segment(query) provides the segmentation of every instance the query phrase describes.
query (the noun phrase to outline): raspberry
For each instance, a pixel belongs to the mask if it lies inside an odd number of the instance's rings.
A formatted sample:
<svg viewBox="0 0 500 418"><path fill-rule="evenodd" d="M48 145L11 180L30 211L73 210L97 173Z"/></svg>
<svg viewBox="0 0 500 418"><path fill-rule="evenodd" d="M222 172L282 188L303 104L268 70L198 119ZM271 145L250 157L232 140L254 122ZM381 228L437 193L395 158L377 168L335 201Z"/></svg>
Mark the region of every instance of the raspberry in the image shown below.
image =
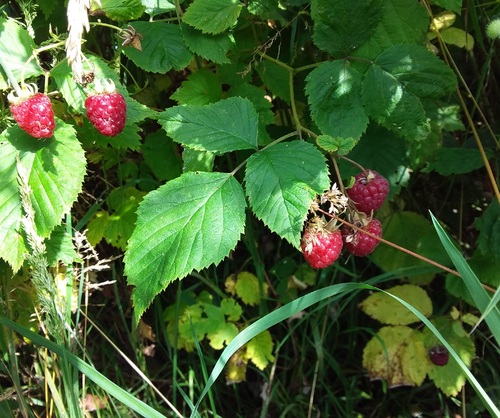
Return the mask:
<svg viewBox="0 0 500 418"><path fill-rule="evenodd" d="M370 215L372 211L376 211L383 204L389 193L389 184L387 180L374 170L368 170L367 173L363 172L355 176L355 184L350 188L346 190L349 197L353 202L357 210Z"/></svg>
<svg viewBox="0 0 500 418"><path fill-rule="evenodd" d="M301 245L305 260L310 264L310 266L316 269L326 268L335 262L339 256L341 252L343 244L342 238L340 230L330 231L315 223L316 222L312 222L306 229L302 237Z"/></svg>
<svg viewBox="0 0 500 418"><path fill-rule="evenodd" d="M360 231L357 231L345 226L342 229L342 234L346 249L351 253L356 256L362 257L372 253L380 241ZM378 237L382 237L382 227L380 221L377 219L372 219L367 225L361 228L361 229L370 233Z"/></svg>
<svg viewBox="0 0 500 418"><path fill-rule="evenodd" d="M50 100L45 94L39 93L34 93L34 89L30 87L25 91L26 96L16 97L12 91L8 96L10 104L10 109L14 118L20 127L30 135L36 138L48 138L52 137L55 126L54 114Z"/></svg>
<svg viewBox="0 0 500 418"><path fill-rule="evenodd" d="M439 367L444 366L448 363L449 357L449 352L444 346L438 345L431 347L428 352L429 357L431 361L434 365L441 366Z"/></svg>
<svg viewBox="0 0 500 418"><path fill-rule="evenodd" d="M87 116L96 129L102 134L108 136L115 136L122 132L124 128L126 120L126 103L123 95L115 91L113 82L107 82L103 90L101 83L96 81L96 94L89 95L85 102L85 107L87 111Z"/></svg>

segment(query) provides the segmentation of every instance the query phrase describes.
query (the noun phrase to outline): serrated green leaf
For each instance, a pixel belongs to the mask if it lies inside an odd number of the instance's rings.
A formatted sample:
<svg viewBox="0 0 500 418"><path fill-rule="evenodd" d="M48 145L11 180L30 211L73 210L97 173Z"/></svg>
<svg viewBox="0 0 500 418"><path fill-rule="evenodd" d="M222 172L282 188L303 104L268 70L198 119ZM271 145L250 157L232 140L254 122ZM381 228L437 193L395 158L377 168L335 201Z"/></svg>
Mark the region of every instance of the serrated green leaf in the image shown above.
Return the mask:
<svg viewBox="0 0 500 418"><path fill-rule="evenodd" d="M182 82L181 87L169 97L182 105L205 105L219 101L222 96L222 88L221 83L217 75L206 69L202 69L202 70L194 72L188 76L186 80Z"/></svg>
<svg viewBox="0 0 500 418"><path fill-rule="evenodd" d="M183 160L182 172L197 171L201 171L212 172L215 158L215 154L210 152L194 150L194 149L185 147L182 152L182 162Z"/></svg>
<svg viewBox="0 0 500 418"><path fill-rule="evenodd" d="M231 61L226 55L233 45L233 41L231 35L227 32L214 35L205 33L191 26L184 24L182 27L182 36L186 45L190 51L200 56L209 61L219 64L230 63Z"/></svg>
<svg viewBox="0 0 500 418"><path fill-rule="evenodd" d="M367 369L368 373L372 379L385 379L390 387L404 385L420 385L424 380L428 370L429 363L421 332L405 326L388 326L380 329L374 337L368 342L363 351L363 367Z"/></svg>
<svg viewBox="0 0 500 418"><path fill-rule="evenodd" d="M89 222L87 226L87 238L90 244L95 247L104 237L106 233L106 229L108 224L109 218L109 212L105 211L98 211Z"/></svg>
<svg viewBox="0 0 500 418"><path fill-rule="evenodd" d="M384 324L395 325L407 325L419 321L418 317L396 300L390 296L384 293L379 292L371 295L360 303L361 309L368 315ZM391 287L385 291L404 300L420 311L424 316L429 317L432 313L432 301L425 290L420 287L409 284Z"/></svg>
<svg viewBox="0 0 500 418"><path fill-rule="evenodd" d="M190 63L193 58L192 52L188 50L184 43L179 25L162 22L151 22L138 21L130 23L142 37L141 39L142 51L132 47L125 47L122 52L138 66L138 67L150 72L165 74L172 69L179 70L183 69Z"/></svg>
<svg viewBox="0 0 500 418"><path fill-rule="evenodd" d="M13 19L8 19L0 18L0 68L5 75L3 65L7 66L12 73L16 80L20 83L22 75L26 79L37 76L43 73L42 69L38 64L36 59L29 60L36 47L33 40L26 30Z"/></svg>
<svg viewBox="0 0 500 418"><path fill-rule="evenodd" d="M496 261L500 261L500 205L495 199L492 202L480 217L475 220L474 225L480 233L478 239L478 247L483 255L491 254Z"/></svg>
<svg viewBox="0 0 500 418"><path fill-rule="evenodd" d="M314 0L311 4L311 14L314 21L314 33L313 38L314 42L318 48L327 52L332 56L347 55L365 42L374 33L377 26L381 20L383 12L383 0L359 0L355 1L347 0L338 0L334 1L326 0Z"/></svg>
<svg viewBox="0 0 500 418"><path fill-rule="evenodd" d="M449 317L437 317L431 321L447 341L460 357L466 366L470 366L475 356L475 347L471 338L464 329L460 321L453 320ZM466 380L465 374L462 371L454 358L450 356L447 364L443 366L438 366L431 363L428 372L429 378L434 381L435 385L447 396L456 396L465 384ZM424 343L427 350L436 345L440 345L436 337L428 328L423 329Z"/></svg>
<svg viewBox="0 0 500 418"><path fill-rule="evenodd" d="M182 164L181 158L177 149L177 145L173 143L172 139L168 137L164 131L160 129L154 133L147 136L142 145L144 160L156 176L161 180L167 181L177 177L181 174Z"/></svg>
<svg viewBox="0 0 500 418"><path fill-rule="evenodd" d="M200 270L223 260L236 245L244 228L246 202L242 187L230 174L221 173L189 172L169 182L147 195L139 207L137 225L130 239L128 249L125 256L126 273L129 284L135 286L132 294L135 310L136 323L156 295L164 289L174 280L183 278L193 270Z"/></svg>
<svg viewBox="0 0 500 418"><path fill-rule="evenodd" d="M340 137L334 138L328 135L318 135L317 142L318 146L328 152L335 153L339 155L347 155L357 143L358 141L353 138L342 138Z"/></svg>
<svg viewBox="0 0 500 418"><path fill-rule="evenodd" d="M56 118L56 128L52 137L43 141L38 141L23 131L16 125L9 128L0 135L0 170L2 181L0 199L3 203L0 207L0 239L0 256L10 263L15 272L20 267L26 252L26 245L22 236L20 226L22 211L17 182L16 159L18 155L21 163L28 176L28 183L31 189L30 197L35 213L35 223L38 234L44 237L48 237L56 226L60 224L62 216L68 211L80 192L85 172L86 162L83 150L72 127Z"/></svg>
<svg viewBox="0 0 500 418"><path fill-rule="evenodd" d="M246 149L255 149L257 145L258 121L258 116L251 102L246 99L235 97L204 106L176 106L168 109L160 114L159 121L169 135L177 142L194 149L218 153L222 153Z"/></svg>
<svg viewBox="0 0 500 418"><path fill-rule="evenodd" d="M142 0L142 3L145 7L145 12L152 17L166 12L175 11L175 0Z"/></svg>
<svg viewBox="0 0 500 418"><path fill-rule="evenodd" d="M366 74L363 83L363 90L362 95L364 107L371 118L378 123L401 136L414 140L421 140L426 138L430 132L430 125L419 98L410 92L391 74L387 72L377 65L372 65Z"/></svg>
<svg viewBox="0 0 500 418"><path fill-rule="evenodd" d="M274 357L272 353L274 346L270 332L266 330L256 336L246 344L246 357L255 364L255 366L261 370L263 370L270 362L274 361Z"/></svg>
<svg viewBox="0 0 500 418"><path fill-rule="evenodd" d="M145 10L145 6L142 4L141 0L100 0L101 8L110 19L120 22L136 19L142 16Z"/></svg>
<svg viewBox="0 0 500 418"><path fill-rule="evenodd" d="M67 233L65 225L56 226L49 239L45 240L47 260L50 266L55 266L60 261L68 266L76 260L77 256L73 243L71 235Z"/></svg>
<svg viewBox="0 0 500 418"><path fill-rule="evenodd" d="M358 56L369 59L373 59L393 45L400 44L409 44L422 43L429 27L430 20L426 10L420 3L412 0L383 0L383 12L381 21L377 26L372 36L352 54Z"/></svg>
<svg viewBox="0 0 500 418"><path fill-rule="evenodd" d="M245 176L246 192L249 199L250 206L257 217L263 221L271 230L284 238L298 249L300 245L300 235L311 201L329 187L328 168L324 157L318 149L309 143L298 141L281 143L265 149L249 158L247 164Z"/></svg>
<svg viewBox="0 0 500 418"><path fill-rule="evenodd" d="M407 211L402 211L393 214L387 219L383 221L383 235L385 239L433 260L446 266L450 264L449 259L439 240L430 222L419 214ZM393 247L385 245L379 245L372 254L372 259L383 271L393 271L401 268L427 265L427 263L403 252ZM431 272L422 274L414 277L422 278L432 278L435 274Z"/></svg>
<svg viewBox="0 0 500 418"><path fill-rule="evenodd" d="M403 85L406 90L421 98L438 98L450 93L456 88L457 84L456 78L453 71L441 60L434 55L423 46L403 44L399 44L391 47L380 54L375 60L375 64L395 78Z"/></svg>
<svg viewBox="0 0 500 418"><path fill-rule="evenodd" d="M480 168L485 165L480 152L476 149L466 148L440 148L434 153L433 158L428 164L425 170L425 172L435 171L444 176L449 176L453 174L464 174ZM491 157L491 153L488 151L488 157Z"/></svg>
<svg viewBox="0 0 500 418"><path fill-rule="evenodd" d="M243 6L238 0L195 0L188 8L183 17L183 21L205 33L216 34L223 32L232 27L236 22Z"/></svg>
<svg viewBox="0 0 500 418"><path fill-rule="evenodd" d="M335 137L360 139L368 124L368 118L361 101L361 90L362 74L346 61L336 61L323 63L310 73L306 80L306 92L311 110L312 118L324 134Z"/></svg>

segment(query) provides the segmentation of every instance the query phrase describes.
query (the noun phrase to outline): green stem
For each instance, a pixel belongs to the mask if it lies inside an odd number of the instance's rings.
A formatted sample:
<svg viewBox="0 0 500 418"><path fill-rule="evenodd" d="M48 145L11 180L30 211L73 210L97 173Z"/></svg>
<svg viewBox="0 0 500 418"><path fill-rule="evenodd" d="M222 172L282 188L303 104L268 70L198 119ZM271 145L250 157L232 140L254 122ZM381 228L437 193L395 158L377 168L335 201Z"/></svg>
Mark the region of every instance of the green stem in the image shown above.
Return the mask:
<svg viewBox="0 0 500 418"><path fill-rule="evenodd" d="M22 91L14 75L10 69L10 67L8 66L3 58L2 54L0 54L0 65L3 69L6 74L8 79L15 90L19 98L22 94Z"/></svg>

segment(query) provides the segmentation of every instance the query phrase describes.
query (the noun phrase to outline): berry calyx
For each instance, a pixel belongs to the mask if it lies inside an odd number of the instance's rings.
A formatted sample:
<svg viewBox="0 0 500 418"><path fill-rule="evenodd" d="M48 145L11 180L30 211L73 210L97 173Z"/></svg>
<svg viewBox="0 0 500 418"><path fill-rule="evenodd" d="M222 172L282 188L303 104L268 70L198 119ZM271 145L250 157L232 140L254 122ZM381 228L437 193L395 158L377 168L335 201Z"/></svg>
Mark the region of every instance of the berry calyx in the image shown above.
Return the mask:
<svg viewBox="0 0 500 418"><path fill-rule="evenodd" d="M379 238L382 236L382 225L378 219L373 218L373 219L365 221L365 225L361 227L361 231L356 230L347 226L342 227L342 234L346 250L356 256L362 257L372 253L379 243L380 241L373 237L362 232L365 231Z"/></svg>
<svg viewBox="0 0 500 418"><path fill-rule="evenodd" d="M95 86L95 92L88 96L85 101L86 115L94 126L101 134L112 137L117 135L123 131L126 120L126 103L122 94L115 91L115 87L113 81L106 81L104 86L96 79Z"/></svg>
<svg viewBox="0 0 500 418"><path fill-rule="evenodd" d="M44 94L37 92L36 85L25 86L25 87L20 95L16 95L13 90L7 97L10 104L10 109L14 119L18 123L19 127L35 138L48 138L52 137L55 126L54 114L50 99Z"/></svg>
<svg viewBox="0 0 500 418"><path fill-rule="evenodd" d="M448 363L449 357L449 353L447 349L443 346L441 345L437 345L432 347L431 347L428 352L429 358L433 364L440 367L444 366Z"/></svg>
<svg viewBox="0 0 500 418"><path fill-rule="evenodd" d="M347 193L357 210L369 214L379 209L386 199L389 193L389 182L377 172L373 170L369 170L366 172L362 172L355 176L355 182L353 186L346 190Z"/></svg>
<svg viewBox="0 0 500 418"><path fill-rule="evenodd" d="M312 268L317 269L325 268L333 264L337 259L342 251L343 243L340 230L329 230L321 219L316 217L307 226L302 237L301 246L305 260L307 261Z"/></svg>

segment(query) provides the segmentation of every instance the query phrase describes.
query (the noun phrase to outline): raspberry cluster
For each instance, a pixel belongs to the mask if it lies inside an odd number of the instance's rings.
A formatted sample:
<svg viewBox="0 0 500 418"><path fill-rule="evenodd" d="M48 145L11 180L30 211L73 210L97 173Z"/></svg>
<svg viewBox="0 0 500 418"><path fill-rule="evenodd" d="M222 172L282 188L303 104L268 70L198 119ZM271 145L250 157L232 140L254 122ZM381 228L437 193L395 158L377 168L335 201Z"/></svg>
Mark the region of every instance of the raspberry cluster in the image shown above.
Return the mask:
<svg viewBox="0 0 500 418"><path fill-rule="evenodd" d="M310 206L314 216L308 223L303 233L301 245L305 260L315 269L325 268L333 264L339 257L343 248L353 255L363 257L371 254L379 243L382 236L382 226L379 220L373 217L374 212L380 208L388 196L389 190L389 181L374 170L367 170L355 176L355 181L352 187L348 189L345 196L334 186ZM327 212L338 216L347 211L346 219L350 225L344 224L340 229L333 220L327 222L323 216L318 216L317 212L323 208L325 204L329 205Z"/></svg>

